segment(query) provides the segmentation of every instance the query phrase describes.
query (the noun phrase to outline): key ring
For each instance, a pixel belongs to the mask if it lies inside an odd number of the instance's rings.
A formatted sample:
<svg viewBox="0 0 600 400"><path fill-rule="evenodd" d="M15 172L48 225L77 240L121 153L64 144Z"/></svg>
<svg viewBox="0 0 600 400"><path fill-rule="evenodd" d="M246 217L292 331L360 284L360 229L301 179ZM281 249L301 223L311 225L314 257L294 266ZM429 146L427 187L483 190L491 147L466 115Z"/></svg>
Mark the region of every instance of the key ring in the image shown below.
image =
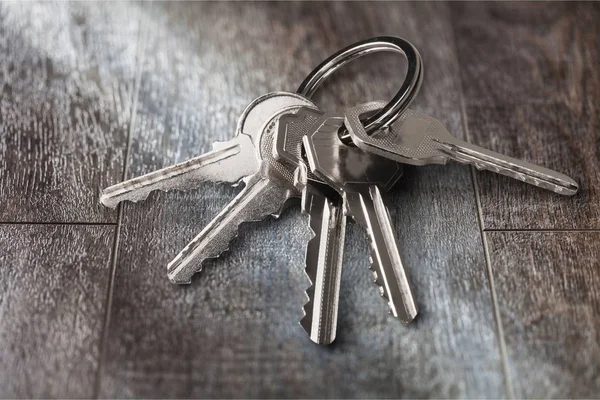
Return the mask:
<svg viewBox="0 0 600 400"><path fill-rule="evenodd" d="M369 54L382 51L387 51L399 53L405 56L408 62L408 67L405 79L399 91L385 107L364 121L365 131L369 134L381 129L385 129L395 121L409 105L421 86L423 75L422 59L417 49L409 42L402 38L391 36L381 36L357 42L335 53L320 64L309 74L297 89L297 93L310 98L324 81L337 70L346 64L356 59ZM351 142L348 132L344 129L339 135L344 142Z"/></svg>

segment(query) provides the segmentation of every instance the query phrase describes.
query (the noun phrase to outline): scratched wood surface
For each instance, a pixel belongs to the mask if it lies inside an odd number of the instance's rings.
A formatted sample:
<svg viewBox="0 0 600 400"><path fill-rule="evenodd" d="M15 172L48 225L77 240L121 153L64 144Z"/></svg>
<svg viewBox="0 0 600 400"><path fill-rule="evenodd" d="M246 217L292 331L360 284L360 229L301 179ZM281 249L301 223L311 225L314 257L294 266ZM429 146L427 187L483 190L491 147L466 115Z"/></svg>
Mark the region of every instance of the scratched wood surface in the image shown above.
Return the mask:
<svg viewBox="0 0 600 400"><path fill-rule="evenodd" d="M509 369L514 386L514 393L517 398L598 398L600 391L600 263L600 232L488 232L488 237L500 312L507 344Z"/></svg>
<svg viewBox="0 0 600 400"><path fill-rule="evenodd" d="M563 197L490 173L477 173L485 229L600 229L600 195L598 191L600 180L598 158L600 131L600 100L600 70L596 67L600 62L600 26L597 22L600 15L600 3L561 3L551 6L543 3L454 4L453 12L457 49L460 61L467 119L471 141L488 148L560 171L576 179L582 187L577 197Z"/></svg>
<svg viewBox="0 0 600 400"><path fill-rule="evenodd" d="M0 397L428 397L477 398L600 397L598 235L598 115L598 4L590 3L517 4L511 3L117 3L0 3L0 201ZM569 199L461 165L407 167L399 185L386 196L420 310L418 319L407 327L389 317L368 270L368 244L359 226L349 224L336 344L326 349L312 345L299 325L308 282L303 273L304 245L310 234L297 206L279 218L242 226L228 253L208 263L188 287L173 286L166 278L166 264L240 189L208 183L187 193L153 193L144 201L107 211L96 203L102 187L211 150L211 142L231 138L240 112L253 98L270 91L295 89L309 71L332 52L354 41L383 33L406 37L419 48L425 63L425 80L413 107L438 117L457 137L565 172L583 184L581 194ZM334 76L314 99L324 110L339 110L359 102L390 97L403 78L404 66L397 56L384 54L357 61Z"/></svg>
<svg viewBox="0 0 600 400"><path fill-rule="evenodd" d="M88 8L82 3L57 4L41 3L33 7L25 3L5 2L0 5L0 75L2 87L0 103L0 191L2 198L0 209L0 221L7 222L43 221L48 222L115 222L115 213L100 206L97 201L100 189L122 175L132 103L139 23L138 9L122 4L99 4Z"/></svg>
<svg viewBox="0 0 600 400"><path fill-rule="evenodd" d="M312 345L299 325L308 282L303 273L304 244L308 238L307 221L295 206L281 218L242 227L240 237L233 242L230 251L208 265L190 287L175 287L165 279L165 265L238 191L222 185L207 184L194 193L154 193L147 202L125 205L106 352L102 368L100 396L303 397L357 397L505 396L503 377L470 174L468 168L406 169L407 179L389 196L406 263L416 289L422 316L412 330L389 317L368 270L368 251L363 232L352 224L347 240L337 344L328 350ZM368 6L376 25L362 22L364 5L333 3L318 10L309 4L171 4L156 8L148 17L155 23L145 38L145 54L129 170L134 176L206 151L212 141L231 138L240 110L260 93L297 87L306 73L328 54L363 37L383 34L387 26L402 17L414 22L396 33L413 38L431 65L417 106L446 120L461 135L460 85L447 7L435 5ZM400 60L390 57L387 68L361 72L361 82L328 86L318 102L330 110L342 106L342 99L373 99L391 96L389 80L399 83ZM435 12L439 22L425 29L416 23ZM296 32L291 41L271 32ZM448 221L445 229L434 229L441 220ZM222 42L225 32L236 40ZM340 23L341 12L352 20ZM260 52L249 51L260 42ZM345 82L355 79L346 73Z"/></svg>
<svg viewBox="0 0 600 400"><path fill-rule="evenodd" d="M106 297L110 271L110 253L114 237L114 226L46 225L0 225L0 259L2 266L0 273L0 346L0 398L92 397L97 374L105 311Z"/></svg>

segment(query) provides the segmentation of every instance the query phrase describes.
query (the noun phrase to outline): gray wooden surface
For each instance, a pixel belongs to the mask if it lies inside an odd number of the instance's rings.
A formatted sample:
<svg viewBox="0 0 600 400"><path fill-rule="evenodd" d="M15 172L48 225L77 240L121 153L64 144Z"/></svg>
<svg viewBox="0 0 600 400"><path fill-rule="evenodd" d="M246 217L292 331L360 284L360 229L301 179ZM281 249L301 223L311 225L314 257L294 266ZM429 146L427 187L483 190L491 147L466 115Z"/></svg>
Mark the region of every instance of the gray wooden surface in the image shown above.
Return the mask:
<svg viewBox="0 0 600 400"><path fill-rule="evenodd" d="M131 3L0 3L0 397L445 397L477 398L600 397L600 314L598 162L600 72L599 5L592 3ZM416 44L425 60L425 83L413 107L439 117L455 135L484 146L563 171L581 182L581 194L566 198L461 165L408 167L397 187L387 195L405 263L415 288L421 316L408 327L389 317L368 269L367 241L358 226L349 224L336 344L324 349L311 343L299 325L308 282L303 273L304 244L310 234L296 206L279 218L243 226L229 253L209 263L188 287L173 286L166 278L166 264L240 189L210 184L186 193L153 193L145 202L124 205L115 211L102 208L97 201L102 187L208 151L213 141L231 138L240 112L253 98L273 90L294 90L311 69L332 52L354 41L381 34L401 35ZM403 60L386 54L359 61L336 75L314 99L328 111L364 101L390 97L402 79Z"/></svg>

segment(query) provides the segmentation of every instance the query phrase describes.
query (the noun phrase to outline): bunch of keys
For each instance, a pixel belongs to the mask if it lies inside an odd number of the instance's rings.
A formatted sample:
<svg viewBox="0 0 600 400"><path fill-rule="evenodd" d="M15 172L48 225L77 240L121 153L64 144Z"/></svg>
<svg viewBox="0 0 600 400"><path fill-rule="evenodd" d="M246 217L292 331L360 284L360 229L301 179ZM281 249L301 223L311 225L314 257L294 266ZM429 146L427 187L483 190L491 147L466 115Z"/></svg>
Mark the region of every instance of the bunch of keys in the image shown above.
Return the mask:
<svg viewBox="0 0 600 400"><path fill-rule="evenodd" d="M103 191L100 202L111 208L126 200L136 202L144 199L154 190L182 190L195 188L204 181L245 184L241 192L167 265L167 276L173 283L188 284L206 259L217 257L228 248L241 223L261 220L269 216L278 217L290 199L301 198L301 211L308 215L308 224L315 235L307 242L305 271L312 284L307 290L308 301L304 306L305 315L299 323L315 343L326 345L335 340L346 223L347 218L354 220L364 229L371 246L371 268L381 295L388 304L392 316L409 324L417 315L417 305L399 253L396 235L383 196L402 176L402 164L421 165L453 161L500 173L560 194L573 195L578 191L577 182L563 174L486 150L457 139L448 133L441 122L408 107L420 87L423 75L421 58L415 47L404 39L393 37L378 37L356 43L334 54L317 67L305 80L296 93L284 92L269 93L254 100L241 114L233 140L215 143L212 151L189 160L112 186ZM390 102L370 102L339 113L324 113L309 99L323 81L336 70L356 58L377 51L393 51L404 55L408 62L407 76L399 92Z"/></svg>

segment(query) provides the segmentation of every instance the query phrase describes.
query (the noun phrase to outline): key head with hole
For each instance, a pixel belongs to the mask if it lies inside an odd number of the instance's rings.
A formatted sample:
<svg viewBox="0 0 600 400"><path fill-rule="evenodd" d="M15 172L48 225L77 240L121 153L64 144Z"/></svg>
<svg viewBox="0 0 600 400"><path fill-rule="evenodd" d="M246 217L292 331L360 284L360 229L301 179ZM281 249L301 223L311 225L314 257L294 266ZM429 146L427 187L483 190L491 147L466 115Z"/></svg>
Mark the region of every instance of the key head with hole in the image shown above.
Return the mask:
<svg viewBox="0 0 600 400"><path fill-rule="evenodd" d="M380 109L385 106L386 102L373 102L367 105L362 105L351 109L346 112L346 118L345 122L353 142L360 148L373 153L405 163L415 165L438 164L445 164L448 160L448 156L441 152L434 139L443 138L450 140L456 140L444 127L441 122L416 110L408 109L401 115L394 122L387 130L368 135L362 124L361 119L363 115Z"/></svg>
<svg viewBox="0 0 600 400"><path fill-rule="evenodd" d="M271 119L265 123L259 140L258 153L259 158L264 162L266 168L265 171L270 179L277 179L293 186L300 191L305 183L298 185L296 172L300 161L293 158L283 159L277 156L276 147L276 142L280 134L279 128L281 119L296 114L299 109L303 109L301 104L284 109L273 115ZM302 130L292 129L287 134L289 142L301 142L302 136L306 133Z"/></svg>
<svg viewBox="0 0 600 400"><path fill-rule="evenodd" d="M309 107L316 107L313 102L301 95L295 93L279 91L281 92L273 92L260 96L250 103L244 110L238 120L236 131L236 135L243 134L250 136L253 140L255 147L258 147L263 128L266 123L273 119L276 114L280 114L282 110L289 109L301 105Z"/></svg>
<svg viewBox="0 0 600 400"><path fill-rule="evenodd" d="M353 141L358 147L381 156L411 165L444 164L451 160L465 164L470 164L481 170L487 170L565 195L574 195L578 190L578 184L572 178L551 169L489 150L456 138L448 132L440 121L417 111L408 109L389 126L387 130L368 135L360 119L361 115L383 106L385 103L374 103L369 106L359 106L347 111L345 122Z"/></svg>
<svg viewBox="0 0 600 400"><path fill-rule="evenodd" d="M344 121L344 116L325 114L315 126L314 133L304 136L304 143L306 154L311 171L321 177L339 191L348 192L354 188L362 190L365 185L376 185L382 190L387 191L397 182L403 172L401 164L393 161L345 144L340 140L338 132Z"/></svg>
<svg viewBox="0 0 600 400"><path fill-rule="evenodd" d="M303 107L293 114L291 113L281 117L278 123L278 134L275 140L275 145L273 149L274 156L279 160L294 165L304 161L302 153L303 148L302 141L305 134L310 133L315 123L321 119L325 112L314 108L307 107Z"/></svg>
<svg viewBox="0 0 600 400"><path fill-rule="evenodd" d="M279 161L296 169L296 171L302 182L301 186L305 185L309 181L320 186L322 190L326 185L323 180L310 171L304 152L303 141L303 137L307 134L313 132L315 124L321 119L324 114L321 110L308 107L302 107L295 113L290 113L283 116L279 119L273 152L274 157ZM326 189L327 193L333 190Z"/></svg>

